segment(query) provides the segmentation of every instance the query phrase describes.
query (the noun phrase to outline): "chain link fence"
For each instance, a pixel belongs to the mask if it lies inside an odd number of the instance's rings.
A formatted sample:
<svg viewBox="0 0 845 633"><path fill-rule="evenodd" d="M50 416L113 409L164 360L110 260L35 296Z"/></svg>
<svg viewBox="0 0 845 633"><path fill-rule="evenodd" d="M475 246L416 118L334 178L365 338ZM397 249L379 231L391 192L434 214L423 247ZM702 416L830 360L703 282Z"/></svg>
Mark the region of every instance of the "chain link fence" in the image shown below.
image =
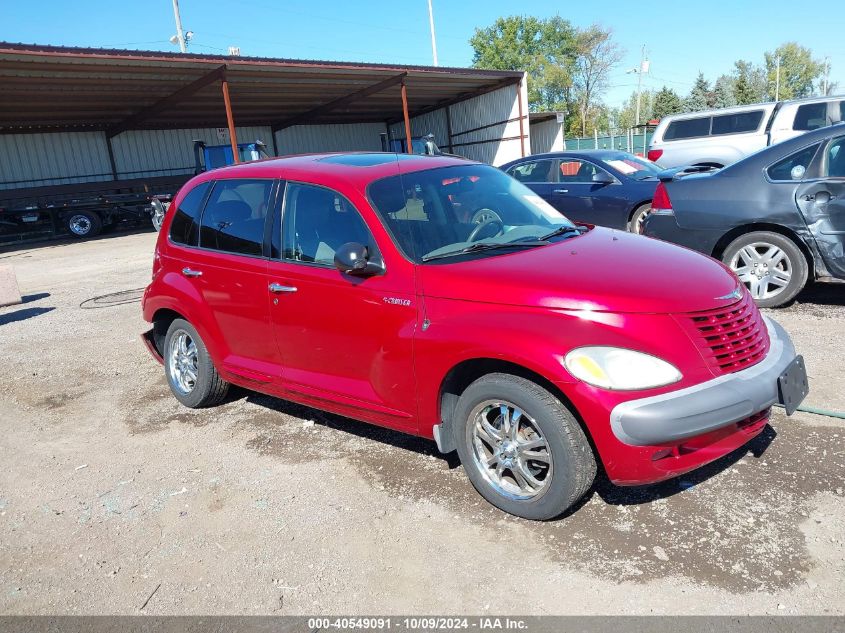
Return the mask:
<svg viewBox="0 0 845 633"><path fill-rule="evenodd" d="M623 130L616 133L598 134L588 137L564 138L565 150L573 151L577 150L600 149L618 150L625 151L642 156L646 155L648 146L653 135L653 129L645 132L634 130Z"/></svg>

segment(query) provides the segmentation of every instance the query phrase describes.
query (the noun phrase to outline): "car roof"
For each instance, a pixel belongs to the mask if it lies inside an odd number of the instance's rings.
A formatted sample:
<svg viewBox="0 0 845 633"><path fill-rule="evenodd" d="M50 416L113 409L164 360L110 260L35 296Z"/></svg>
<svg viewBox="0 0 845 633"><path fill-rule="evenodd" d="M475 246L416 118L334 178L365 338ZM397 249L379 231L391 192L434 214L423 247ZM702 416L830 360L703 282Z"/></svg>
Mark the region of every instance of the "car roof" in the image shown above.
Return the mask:
<svg viewBox="0 0 845 633"><path fill-rule="evenodd" d="M584 150L569 150L534 154L514 160L501 167L506 167L518 164L524 162L547 159L565 158L603 160L609 159L623 155L636 156L621 149L592 149L590 150L586 149Z"/></svg>
<svg viewBox="0 0 845 633"><path fill-rule="evenodd" d="M335 153L305 154L263 159L220 168L205 172L196 178L197 182L215 179L244 178L311 178L318 176L315 180L325 179L327 183L332 181L343 180L352 184L365 185L371 182L398 173L407 173L446 166L478 164L464 159L445 156L427 156L408 154L377 152L345 152Z"/></svg>
<svg viewBox="0 0 845 633"><path fill-rule="evenodd" d="M837 96L825 96L809 97L778 102L773 101L733 106L722 108L716 108L692 112L678 113L661 118L660 123L703 117L745 112L754 110L765 109L772 109L780 103L781 105L829 102L839 100L845 100L845 95Z"/></svg>

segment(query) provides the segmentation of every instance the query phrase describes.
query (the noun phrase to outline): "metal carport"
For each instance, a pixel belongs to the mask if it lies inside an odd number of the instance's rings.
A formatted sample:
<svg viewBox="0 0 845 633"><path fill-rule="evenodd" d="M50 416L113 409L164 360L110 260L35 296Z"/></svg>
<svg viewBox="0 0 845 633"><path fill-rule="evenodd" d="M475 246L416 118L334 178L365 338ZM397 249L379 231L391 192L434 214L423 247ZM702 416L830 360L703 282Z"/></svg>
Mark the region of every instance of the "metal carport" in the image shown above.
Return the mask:
<svg viewBox="0 0 845 633"><path fill-rule="evenodd" d="M242 57L0 43L0 189L191 174L193 164L190 138L200 138L213 143L255 140L259 136L277 155L305 151L380 149L379 133L388 131L395 137L433 133L441 148L496 164L530 152L524 72Z"/></svg>

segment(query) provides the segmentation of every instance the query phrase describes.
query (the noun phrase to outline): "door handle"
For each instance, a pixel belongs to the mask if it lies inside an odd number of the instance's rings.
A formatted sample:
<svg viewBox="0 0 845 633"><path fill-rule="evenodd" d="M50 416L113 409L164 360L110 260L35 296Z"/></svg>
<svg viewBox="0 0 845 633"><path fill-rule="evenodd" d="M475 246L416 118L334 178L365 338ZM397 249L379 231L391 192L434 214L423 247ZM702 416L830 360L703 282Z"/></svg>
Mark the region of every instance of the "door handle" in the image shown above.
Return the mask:
<svg viewBox="0 0 845 633"><path fill-rule="evenodd" d="M560 194L564 194L569 192L569 190L567 189L555 189L554 188L553 193Z"/></svg>
<svg viewBox="0 0 845 633"><path fill-rule="evenodd" d="M269 284L269 288L270 292L275 293L292 293L297 292L297 288L293 286L287 286L279 284L274 282L274 283Z"/></svg>
<svg viewBox="0 0 845 633"><path fill-rule="evenodd" d="M202 275L202 271L194 270L188 267L182 268L182 274L187 277L199 277Z"/></svg>

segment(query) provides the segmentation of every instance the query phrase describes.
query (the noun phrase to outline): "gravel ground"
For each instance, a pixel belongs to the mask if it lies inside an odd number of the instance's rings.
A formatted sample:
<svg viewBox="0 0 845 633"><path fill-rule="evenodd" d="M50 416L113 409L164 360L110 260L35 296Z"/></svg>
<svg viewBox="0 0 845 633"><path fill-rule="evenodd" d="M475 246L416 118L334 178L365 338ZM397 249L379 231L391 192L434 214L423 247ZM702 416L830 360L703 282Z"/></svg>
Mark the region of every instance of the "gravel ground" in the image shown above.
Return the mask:
<svg viewBox="0 0 845 633"><path fill-rule="evenodd" d="M800 413L788 420L779 410L766 431L746 447L698 473L654 487L622 490L600 480L576 513L561 521L534 523L510 517L490 507L476 494L454 460L441 457L431 443L255 394L237 392L224 406L199 412L183 409L169 393L161 367L151 360L137 335L144 329L137 298L149 277L154 234L136 233L80 243L55 244L0 253L0 263L14 265L26 304L0 309L0 455L0 614L304 614L308 613L719 614L845 614L845 493L845 428L840 420ZM810 289L792 307L772 313L789 331L807 360L812 392L806 404L845 411L845 286ZM123 291L117 298L82 303L97 296Z"/></svg>

